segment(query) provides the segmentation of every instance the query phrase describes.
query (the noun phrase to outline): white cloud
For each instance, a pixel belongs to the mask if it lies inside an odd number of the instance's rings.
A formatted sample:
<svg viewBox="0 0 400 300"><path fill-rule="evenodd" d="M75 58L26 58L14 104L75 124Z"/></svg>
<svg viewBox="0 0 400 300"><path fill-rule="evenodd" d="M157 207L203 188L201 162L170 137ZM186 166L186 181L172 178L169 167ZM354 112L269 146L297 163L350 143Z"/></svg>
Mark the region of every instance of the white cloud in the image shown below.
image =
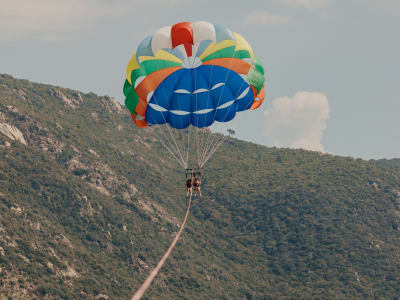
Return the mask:
<svg viewBox="0 0 400 300"><path fill-rule="evenodd" d="M324 94L316 92L297 92L293 98L283 97L278 98L273 101L271 109L264 112L265 118L265 123L264 132L270 144L274 146L281 147L301 148L309 150L324 152L324 148L321 142L323 132L326 128L326 122L329 118L329 105L327 97Z"/></svg>
<svg viewBox="0 0 400 300"><path fill-rule="evenodd" d="M289 17L278 15L273 14L267 11L254 11L245 16L244 21L245 24L258 25L265 25L280 24L284 24L290 22L291 20Z"/></svg>
<svg viewBox="0 0 400 300"><path fill-rule="evenodd" d="M281 3L293 6L301 6L310 9L315 9L326 8L331 0L279 0Z"/></svg>

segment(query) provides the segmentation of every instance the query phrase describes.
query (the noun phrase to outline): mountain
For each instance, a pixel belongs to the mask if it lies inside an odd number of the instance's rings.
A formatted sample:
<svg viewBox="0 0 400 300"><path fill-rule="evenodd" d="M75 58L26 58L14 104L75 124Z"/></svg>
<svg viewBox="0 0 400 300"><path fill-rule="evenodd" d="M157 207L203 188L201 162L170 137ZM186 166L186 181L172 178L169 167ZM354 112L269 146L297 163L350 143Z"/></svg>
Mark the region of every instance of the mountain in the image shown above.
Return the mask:
<svg viewBox="0 0 400 300"><path fill-rule="evenodd" d="M186 208L184 174L177 163L169 157L152 130L142 130L133 125L128 112L113 98L22 80L3 74L0 81L0 299L120 299L129 299L168 247L178 229ZM173 253L144 297L148 299L398 299L400 290L400 171L375 162L308 151L270 148L229 137L203 170L203 198L194 200L187 226Z"/></svg>
<svg viewBox="0 0 400 300"><path fill-rule="evenodd" d="M377 164L385 167L394 169L395 170L400 171L400 159L396 158L394 159L388 159L372 160L370 161L377 163Z"/></svg>

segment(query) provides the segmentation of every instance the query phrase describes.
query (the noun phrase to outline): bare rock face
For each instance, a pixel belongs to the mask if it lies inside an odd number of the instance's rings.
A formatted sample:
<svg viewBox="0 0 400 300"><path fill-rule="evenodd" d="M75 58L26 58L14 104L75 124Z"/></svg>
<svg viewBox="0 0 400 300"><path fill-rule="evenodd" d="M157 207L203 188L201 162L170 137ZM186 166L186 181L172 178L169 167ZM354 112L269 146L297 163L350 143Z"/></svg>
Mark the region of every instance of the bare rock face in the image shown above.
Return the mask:
<svg viewBox="0 0 400 300"><path fill-rule="evenodd" d="M98 118L98 114L96 112L92 112L91 115L96 121L100 120Z"/></svg>
<svg viewBox="0 0 400 300"><path fill-rule="evenodd" d="M106 95L106 96L100 98L101 101L104 107L110 112L122 113L122 107L120 103L114 98Z"/></svg>
<svg viewBox="0 0 400 300"><path fill-rule="evenodd" d="M76 158L74 158L67 162L67 164L68 170L72 171L76 169L88 169L88 167L81 162Z"/></svg>
<svg viewBox="0 0 400 300"><path fill-rule="evenodd" d="M129 192L134 195L135 194L139 193L138 192L138 191L137 187L133 184L129 184Z"/></svg>
<svg viewBox="0 0 400 300"><path fill-rule="evenodd" d="M49 89L49 94L63 101L65 103L63 104L70 107L73 109L79 108L80 103L79 99L69 98L64 95L61 91L53 89Z"/></svg>
<svg viewBox="0 0 400 300"><path fill-rule="evenodd" d="M98 158L101 156L94 151L94 150L89 148L89 152L93 155Z"/></svg>
<svg viewBox="0 0 400 300"><path fill-rule="evenodd" d="M20 142L25 145L27 144L23 135L20 130L16 127L12 125L3 122L1 123L0 124L0 132L8 137L12 140L15 140Z"/></svg>
<svg viewBox="0 0 400 300"><path fill-rule="evenodd" d="M12 112L17 113L19 112L17 108L11 105L7 105L9 106L6 106L8 110Z"/></svg>
<svg viewBox="0 0 400 300"><path fill-rule="evenodd" d="M12 92L12 94L19 98L23 100L26 100L27 98L27 96L25 92L21 89L13 89Z"/></svg>
<svg viewBox="0 0 400 300"><path fill-rule="evenodd" d="M77 92L74 94L76 101L80 102L83 102L83 99L80 93L78 92Z"/></svg>
<svg viewBox="0 0 400 300"><path fill-rule="evenodd" d="M39 146L43 151L54 153L61 153L64 146L64 144L53 137L49 136L50 137L40 137Z"/></svg>

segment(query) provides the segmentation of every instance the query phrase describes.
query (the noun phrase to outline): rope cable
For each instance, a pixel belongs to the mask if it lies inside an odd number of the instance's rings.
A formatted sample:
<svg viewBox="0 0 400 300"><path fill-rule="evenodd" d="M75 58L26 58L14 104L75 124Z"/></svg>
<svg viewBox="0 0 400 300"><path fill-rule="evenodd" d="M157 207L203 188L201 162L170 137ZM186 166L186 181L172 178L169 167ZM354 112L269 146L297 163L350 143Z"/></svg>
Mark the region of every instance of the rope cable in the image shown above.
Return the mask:
<svg viewBox="0 0 400 300"><path fill-rule="evenodd" d="M152 282L157 275L159 271L160 270L171 253L177 242L180 237L181 234L187 221L191 205L192 198L192 194L191 194L189 199L185 217L184 218L183 222L175 238L172 242L170 246L158 263L156 267L154 268L146 279L141 286L137 291L132 297L131 300L140 300L141 298Z"/></svg>

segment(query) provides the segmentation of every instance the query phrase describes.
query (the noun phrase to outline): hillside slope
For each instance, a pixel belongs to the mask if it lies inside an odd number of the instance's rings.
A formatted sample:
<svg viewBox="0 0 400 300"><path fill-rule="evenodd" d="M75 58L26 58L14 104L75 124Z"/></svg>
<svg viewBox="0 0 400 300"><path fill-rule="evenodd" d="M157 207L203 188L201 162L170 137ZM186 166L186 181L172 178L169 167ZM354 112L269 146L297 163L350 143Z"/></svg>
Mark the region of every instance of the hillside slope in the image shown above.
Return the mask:
<svg viewBox="0 0 400 300"><path fill-rule="evenodd" d="M389 168L396 169L394 170L400 171L400 159L396 158L394 159L385 159L375 160L371 160L371 162L375 162L379 165Z"/></svg>
<svg viewBox="0 0 400 300"><path fill-rule="evenodd" d="M0 295L14 299L128 299L139 286L171 242L183 217L186 205L183 174L176 163L167 156L156 136L133 125L127 112L112 98L16 79L8 75L0 76ZM269 148L230 138L204 169L203 198L195 199L187 227L172 255L146 295L146 299L349 299L355 298L393 299L400 294L400 174L398 170L362 160L299 150Z"/></svg>

